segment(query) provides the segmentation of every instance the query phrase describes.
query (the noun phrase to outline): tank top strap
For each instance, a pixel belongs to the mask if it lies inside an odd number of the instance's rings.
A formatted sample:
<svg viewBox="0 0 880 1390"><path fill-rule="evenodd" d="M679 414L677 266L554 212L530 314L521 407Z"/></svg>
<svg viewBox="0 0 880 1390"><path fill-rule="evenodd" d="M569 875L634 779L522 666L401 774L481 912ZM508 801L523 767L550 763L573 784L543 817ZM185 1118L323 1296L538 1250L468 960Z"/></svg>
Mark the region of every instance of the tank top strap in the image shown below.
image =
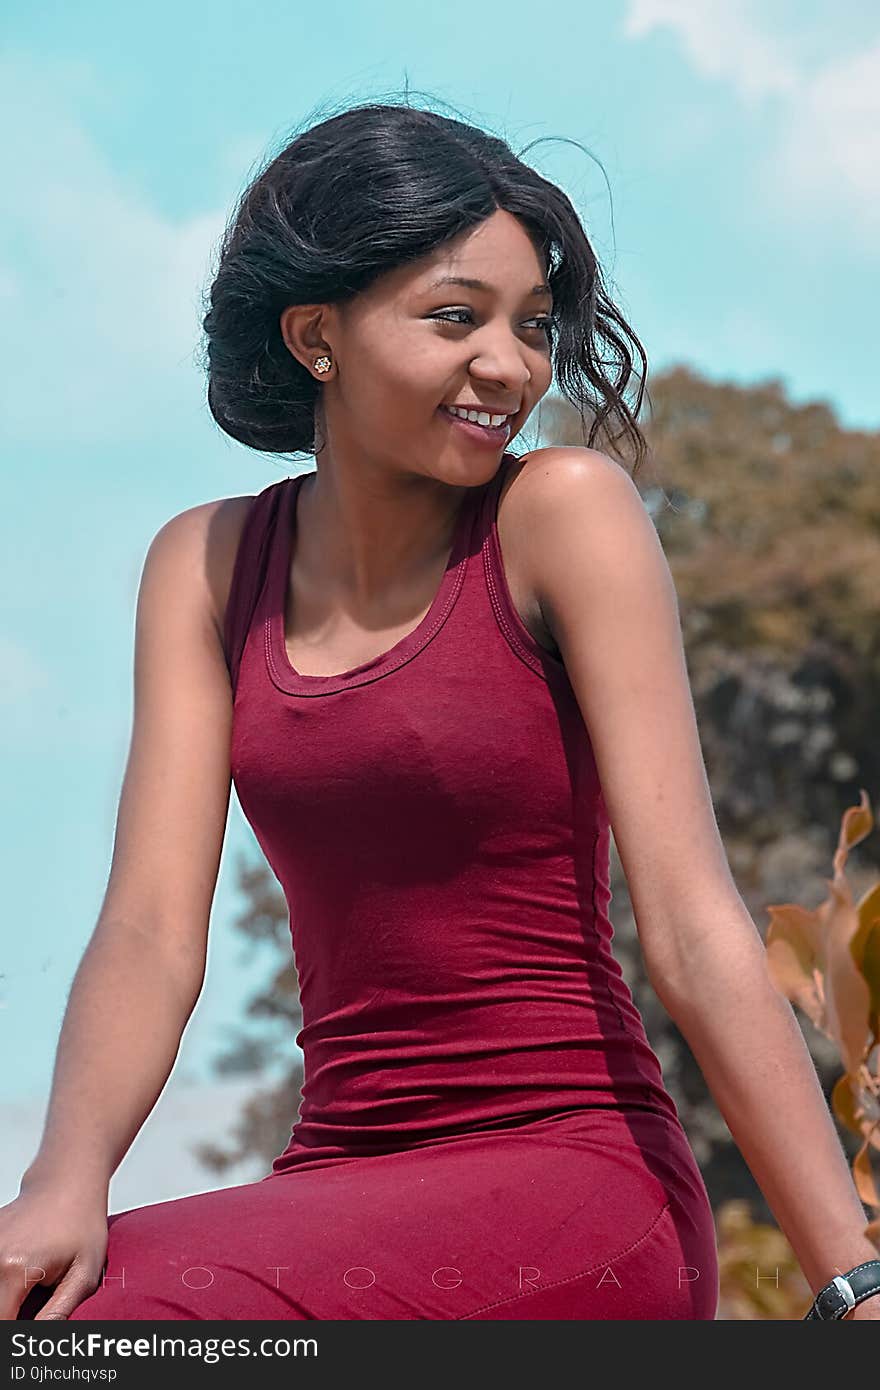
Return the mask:
<svg viewBox="0 0 880 1390"><path fill-rule="evenodd" d="M240 664L247 637L260 596L266 582L272 550L272 544L285 491L291 479L284 478L269 485L254 497L242 527L232 573L224 618L223 645L233 693L236 689Z"/></svg>
<svg viewBox="0 0 880 1390"><path fill-rule="evenodd" d="M511 467L517 461L517 456L505 452L494 475L481 489L482 495L479 499L472 542L472 549L475 554L486 552L495 524L501 492Z"/></svg>
<svg viewBox="0 0 880 1390"><path fill-rule="evenodd" d="M511 470L523 456L505 452L495 475L486 486L480 503L474 549L485 591L497 626L513 651L525 665L546 681L549 673L564 674L564 664L538 642L526 627L515 606L507 579L499 538L497 522L501 493Z"/></svg>

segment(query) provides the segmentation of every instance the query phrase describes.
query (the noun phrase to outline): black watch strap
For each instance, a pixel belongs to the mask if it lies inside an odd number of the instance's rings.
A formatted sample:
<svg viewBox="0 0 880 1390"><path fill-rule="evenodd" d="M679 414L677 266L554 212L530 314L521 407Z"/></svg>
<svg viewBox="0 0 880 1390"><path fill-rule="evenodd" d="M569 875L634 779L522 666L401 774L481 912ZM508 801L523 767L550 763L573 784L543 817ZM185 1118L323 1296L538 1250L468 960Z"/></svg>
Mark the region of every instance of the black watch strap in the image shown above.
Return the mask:
<svg viewBox="0 0 880 1390"><path fill-rule="evenodd" d="M862 1263L849 1271L844 1275L837 1275L818 1292L810 1309L803 1320L835 1320L844 1318L855 1306L874 1294L880 1293L880 1258Z"/></svg>

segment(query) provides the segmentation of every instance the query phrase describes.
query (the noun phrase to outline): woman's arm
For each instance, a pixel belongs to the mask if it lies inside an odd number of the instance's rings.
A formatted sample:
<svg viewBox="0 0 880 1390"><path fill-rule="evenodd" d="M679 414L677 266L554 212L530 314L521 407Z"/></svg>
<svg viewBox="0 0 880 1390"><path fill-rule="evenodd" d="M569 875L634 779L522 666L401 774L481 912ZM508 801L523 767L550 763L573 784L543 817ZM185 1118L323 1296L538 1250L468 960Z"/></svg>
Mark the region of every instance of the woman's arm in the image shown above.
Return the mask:
<svg viewBox="0 0 880 1390"><path fill-rule="evenodd" d="M76 972L59 1037L50 1098L40 1148L21 1179L21 1192L44 1185L74 1187L106 1201L111 1178L160 1095L177 1055L181 1037L198 995L199 986L162 945L161 935L148 924L115 923L105 920L98 925Z"/></svg>
<svg viewBox="0 0 880 1390"><path fill-rule="evenodd" d="M655 528L628 473L596 450L551 447L531 453L509 492L512 524L521 525L529 579L560 652L589 733L618 852L625 872L646 969L653 988L688 1042L736 1142L815 1291L835 1275L879 1254L863 1234L867 1221L814 1067L790 1005L772 983L761 938L735 886L717 827L698 734L682 642L676 592ZM880 1317L880 1297L859 1304L851 1317Z"/></svg>
<svg viewBox="0 0 880 1390"><path fill-rule="evenodd" d="M688 968L681 980L653 984L663 1004L688 1043L734 1139L789 1242L815 1295L828 1280L867 1260L880 1258L877 1248L864 1234L867 1220L810 1055L789 1002L777 991L767 970L765 949L741 899L738 907L722 901L707 913L701 927L692 923ZM880 1297L862 1303L851 1316L880 1316ZM775 1270L760 1271L772 1279Z"/></svg>
<svg viewBox="0 0 880 1390"><path fill-rule="evenodd" d="M243 515L242 498L195 506L168 521L156 535L147 552L138 596L135 638L133 732L119 807L111 871L99 920L76 973L59 1038L51 1093L41 1145L22 1179L22 1188L61 1182L103 1192L166 1083L204 979L209 920L227 818L230 789L231 694L217 606L227 589L235 530Z"/></svg>

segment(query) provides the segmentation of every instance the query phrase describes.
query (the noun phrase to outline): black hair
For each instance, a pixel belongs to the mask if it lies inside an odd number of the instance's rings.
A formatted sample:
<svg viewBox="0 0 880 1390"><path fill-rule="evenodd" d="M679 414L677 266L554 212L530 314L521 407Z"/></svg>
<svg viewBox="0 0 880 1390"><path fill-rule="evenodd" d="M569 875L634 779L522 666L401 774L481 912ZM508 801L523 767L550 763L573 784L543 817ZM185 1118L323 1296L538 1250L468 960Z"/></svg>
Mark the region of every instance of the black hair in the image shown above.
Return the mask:
<svg viewBox="0 0 880 1390"><path fill-rule="evenodd" d="M254 449L275 454L314 453L319 383L283 342L279 319L287 305L340 302L357 294L386 272L420 258L504 208L522 222L542 258L554 299L550 335L552 364L559 391L578 409L588 448L598 441L620 455L619 440L632 447L636 469L650 448L636 421L645 391L646 351L604 289L602 272L579 217L565 193L521 160L505 141L473 125L405 103L354 105L295 136L245 189L224 232L203 326L207 340L208 406L215 421L229 436ZM634 407L626 403L635 352L642 364Z"/></svg>

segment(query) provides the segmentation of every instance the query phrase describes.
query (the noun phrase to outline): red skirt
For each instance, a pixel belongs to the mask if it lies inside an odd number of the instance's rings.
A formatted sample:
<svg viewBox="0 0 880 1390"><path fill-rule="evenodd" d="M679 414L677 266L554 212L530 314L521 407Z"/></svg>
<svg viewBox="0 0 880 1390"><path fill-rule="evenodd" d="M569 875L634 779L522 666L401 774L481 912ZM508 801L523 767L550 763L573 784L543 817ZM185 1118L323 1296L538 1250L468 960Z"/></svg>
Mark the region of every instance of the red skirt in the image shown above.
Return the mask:
<svg viewBox="0 0 880 1390"><path fill-rule="evenodd" d="M123 1211L109 1216L109 1245L102 1284L72 1312L71 1320L187 1320L513 1319L518 1320L715 1319L719 1292L715 1225L705 1186L681 1124L657 1112L596 1108L564 1111L534 1120L395 1149L312 1161L250 1183ZM32 1317L51 1292L38 1286L30 1293L18 1317Z"/></svg>

